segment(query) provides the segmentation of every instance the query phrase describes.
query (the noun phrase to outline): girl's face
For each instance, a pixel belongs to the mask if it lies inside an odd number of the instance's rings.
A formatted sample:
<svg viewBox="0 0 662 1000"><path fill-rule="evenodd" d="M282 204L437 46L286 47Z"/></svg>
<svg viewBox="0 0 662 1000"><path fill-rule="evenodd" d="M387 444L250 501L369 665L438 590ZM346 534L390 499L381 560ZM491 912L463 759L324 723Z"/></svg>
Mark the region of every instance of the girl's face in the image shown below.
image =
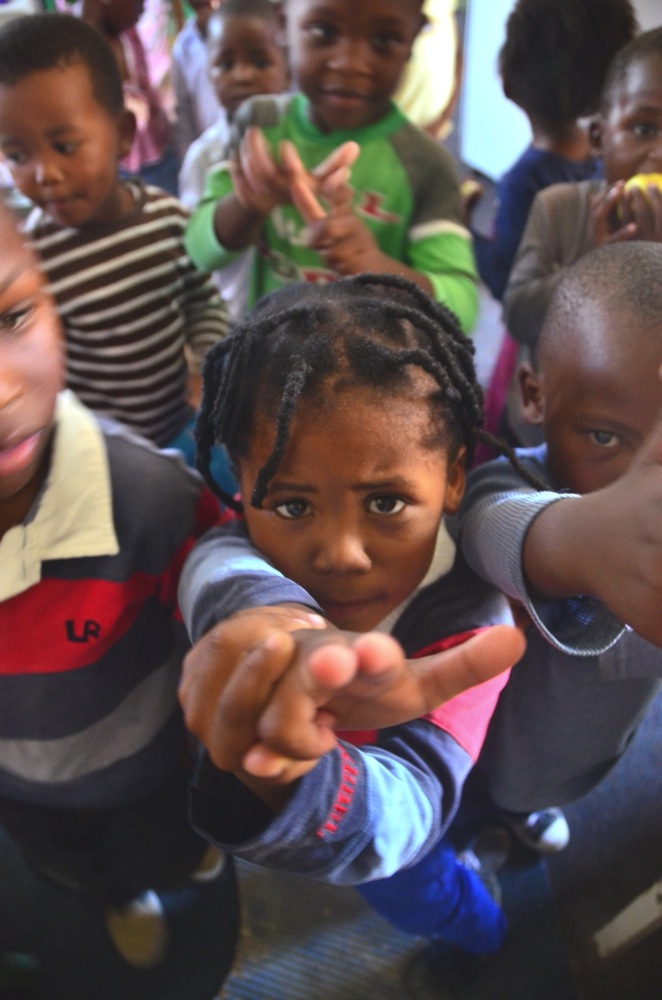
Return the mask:
<svg viewBox="0 0 662 1000"><path fill-rule="evenodd" d="M393 396L380 390L347 390L336 392L327 406L300 404L292 425L290 441L260 510L249 505L258 472L270 455L275 435L273 418L259 417L248 456L239 461L239 476L248 530L253 543L282 573L305 588L321 606L329 620L338 627L359 632L371 629L407 598L424 577L430 565L442 516L456 512L465 487L464 452L450 462L445 448L426 443L432 431L428 405L423 397Z"/></svg>

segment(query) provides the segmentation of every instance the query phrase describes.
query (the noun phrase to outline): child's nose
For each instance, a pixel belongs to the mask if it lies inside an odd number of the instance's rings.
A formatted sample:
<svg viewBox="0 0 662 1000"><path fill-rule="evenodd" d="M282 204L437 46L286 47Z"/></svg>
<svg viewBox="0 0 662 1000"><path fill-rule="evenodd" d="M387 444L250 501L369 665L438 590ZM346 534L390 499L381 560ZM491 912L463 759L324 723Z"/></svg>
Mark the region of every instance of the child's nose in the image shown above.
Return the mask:
<svg viewBox="0 0 662 1000"><path fill-rule="evenodd" d="M371 569L372 563L365 547L364 541L358 532L347 530L335 530L331 528L319 541L314 560L315 569L323 573L365 573Z"/></svg>
<svg viewBox="0 0 662 1000"><path fill-rule="evenodd" d="M334 49L333 54L329 62L330 66L345 73L365 71L369 61L369 52L366 46L359 40L355 40L351 38L344 38L337 43Z"/></svg>
<svg viewBox="0 0 662 1000"><path fill-rule="evenodd" d="M13 403L17 401L20 395L20 383L9 365L5 362L2 349L0 346L0 412L10 407Z"/></svg>
<svg viewBox="0 0 662 1000"><path fill-rule="evenodd" d="M34 173L36 182L43 185L56 182L61 178L61 172L53 157L48 155L44 155L37 158L34 168Z"/></svg>
<svg viewBox="0 0 662 1000"><path fill-rule="evenodd" d="M241 61L237 61L233 68L233 75L236 80L251 80L255 74L256 70L254 65L248 62Z"/></svg>

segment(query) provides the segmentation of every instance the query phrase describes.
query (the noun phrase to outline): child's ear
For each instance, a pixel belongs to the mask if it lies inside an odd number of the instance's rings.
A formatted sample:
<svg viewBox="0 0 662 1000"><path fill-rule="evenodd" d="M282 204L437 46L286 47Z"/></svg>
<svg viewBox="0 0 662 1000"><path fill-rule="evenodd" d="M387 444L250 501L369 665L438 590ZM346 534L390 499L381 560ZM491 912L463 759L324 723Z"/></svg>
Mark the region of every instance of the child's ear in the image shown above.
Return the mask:
<svg viewBox="0 0 662 1000"><path fill-rule="evenodd" d="M455 458L448 467L447 476L446 493L444 503L444 513L448 515L452 515L456 513L460 505L465 491L466 481L466 449L463 445L459 450Z"/></svg>
<svg viewBox="0 0 662 1000"><path fill-rule="evenodd" d="M134 113L125 107L121 113L118 125L119 142L118 146L119 150L119 159L123 159L130 152L134 139L136 131L136 119Z"/></svg>
<svg viewBox="0 0 662 1000"><path fill-rule="evenodd" d="M520 403L522 415L526 423L533 425L541 425L544 421L544 395L542 379L529 362L525 362L520 365L517 376L520 398Z"/></svg>
<svg viewBox="0 0 662 1000"><path fill-rule="evenodd" d="M603 118L599 113L590 119L588 127L588 136L591 155L597 157L602 157Z"/></svg>

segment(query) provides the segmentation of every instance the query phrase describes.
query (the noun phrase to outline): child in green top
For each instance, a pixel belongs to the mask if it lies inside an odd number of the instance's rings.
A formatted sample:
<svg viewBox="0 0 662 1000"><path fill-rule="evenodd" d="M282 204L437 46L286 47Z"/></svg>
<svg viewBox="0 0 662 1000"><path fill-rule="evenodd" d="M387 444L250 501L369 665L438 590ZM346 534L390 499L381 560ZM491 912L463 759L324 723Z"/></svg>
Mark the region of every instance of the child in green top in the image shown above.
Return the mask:
<svg viewBox="0 0 662 1000"><path fill-rule="evenodd" d="M258 246L248 304L288 282L302 280L318 282L369 271L398 273L408 278L456 312L465 331L472 327L477 308L476 273L470 236L463 225L456 170L446 151L412 124L397 109L391 99L422 22L421 0L328 0L322 14L312 0L287 0L284 9L290 66L301 92L277 97L260 97L247 102L237 114L235 144L231 160L209 174L203 199L189 224L186 241L189 254L201 268L218 269L251 244ZM351 164L351 188L345 181Z"/></svg>

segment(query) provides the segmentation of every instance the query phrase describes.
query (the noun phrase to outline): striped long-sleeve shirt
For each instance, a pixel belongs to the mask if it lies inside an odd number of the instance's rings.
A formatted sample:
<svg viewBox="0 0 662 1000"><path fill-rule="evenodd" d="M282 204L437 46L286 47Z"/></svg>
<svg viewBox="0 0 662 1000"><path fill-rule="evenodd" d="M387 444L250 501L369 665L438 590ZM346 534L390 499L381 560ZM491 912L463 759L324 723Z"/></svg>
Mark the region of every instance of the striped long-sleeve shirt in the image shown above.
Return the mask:
<svg viewBox="0 0 662 1000"><path fill-rule="evenodd" d="M198 476L173 454L160 452L107 421L98 421L66 391L58 400L49 474L43 489L23 523L6 531L0 544L0 797L41 806L103 810L150 794L181 768L187 737L177 699L181 662L189 644L178 610L176 590L182 563L198 537L220 520L219 507Z"/></svg>
<svg viewBox="0 0 662 1000"><path fill-rule="evenodd" d="M227 313L209 276L193 267L182 242L188 215L177 200L161 190L130 181L136 204L131 214L110 223L81 229L63 228L37 208L26 221L26 230L43 266L63 324L67 347L67 385L93 410L109 415L161 446L170 442L188 422L191 412L187 399L187 348L198 364L209 347L227 332Z"/></svg>

